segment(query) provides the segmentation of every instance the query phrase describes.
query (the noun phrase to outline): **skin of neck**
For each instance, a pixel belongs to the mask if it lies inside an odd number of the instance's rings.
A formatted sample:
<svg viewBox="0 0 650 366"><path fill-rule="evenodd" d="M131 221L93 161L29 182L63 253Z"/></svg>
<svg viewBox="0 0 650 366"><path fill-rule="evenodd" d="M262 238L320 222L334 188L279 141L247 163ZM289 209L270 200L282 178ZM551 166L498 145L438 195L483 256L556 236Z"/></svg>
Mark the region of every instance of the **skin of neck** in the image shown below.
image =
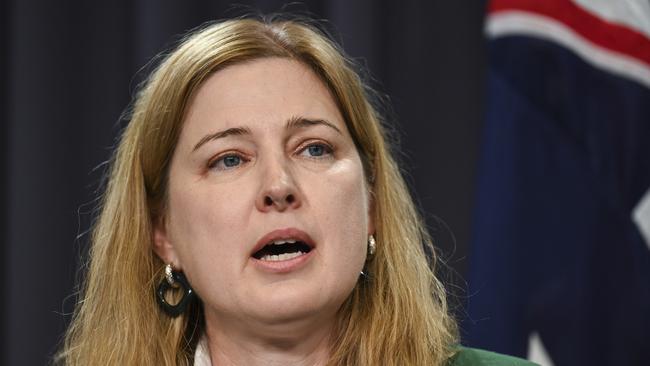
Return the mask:
<svg viewBox="0 0 650 366"><path fill-rule="evenodd" d="M281 322L253 321L249 319L234 319L221 316L206 309L205 318L210 357L213 366L249 365L254 366L260 365L269 366L323 366L327 364L336 314L330 314L313 318L285 320Z"/></svg>

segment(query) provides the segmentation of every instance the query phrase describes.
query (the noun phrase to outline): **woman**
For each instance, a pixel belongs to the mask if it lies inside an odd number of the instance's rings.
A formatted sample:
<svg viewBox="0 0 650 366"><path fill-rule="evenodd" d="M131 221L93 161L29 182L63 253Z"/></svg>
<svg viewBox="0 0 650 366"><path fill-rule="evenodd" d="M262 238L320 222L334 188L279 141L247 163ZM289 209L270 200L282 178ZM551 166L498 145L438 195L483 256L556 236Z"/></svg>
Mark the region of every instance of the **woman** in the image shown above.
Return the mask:
<svg viewBox="0 0 650 366"><path fill-rule="evenodd" d="M317 29L297 21L241 19L212 24L192 33L155 70L137 95L128 125L116 151L100 215L94 230L87 278L59 360L71 365L107 364L156 365L439 365L492 356L466 350L458 350L455 323L448 313L444 289L429 266L422 243L430 248L430 241L401 176L399 166L390 155L380 117L371 102L373 93L362 84L351 61Z"/></svg>

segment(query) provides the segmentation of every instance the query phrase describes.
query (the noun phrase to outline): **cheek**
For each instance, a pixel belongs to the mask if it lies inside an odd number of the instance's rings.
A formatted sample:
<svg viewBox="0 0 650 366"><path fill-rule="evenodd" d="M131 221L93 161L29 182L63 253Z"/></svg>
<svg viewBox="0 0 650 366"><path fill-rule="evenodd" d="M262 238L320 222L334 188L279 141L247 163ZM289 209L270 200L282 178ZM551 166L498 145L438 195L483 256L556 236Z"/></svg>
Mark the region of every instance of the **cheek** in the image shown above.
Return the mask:
<svg viewBox="0 0 650 366"><path fill-rule="evenodd" d="M368 223L368 194L359 161L352 164L347 164L328 174L327 180L322 178L322 184L318 185L319 189L313 191L312 196L318 197L318 202L314 204L314 209L319 212L322 219L321 229L326 237L330 238L340 262L344 264L358 266L360 261L364 261L365 245Z"/></svg>
<svg viewBox="0 0 650 366"><path fill-rule="evenodd" d="M345 231L360 232L367 226L367 219L366 214L367 208L365 196L366 196L362 186L354 183L347 185L336 185L331 182L332 195L328 196L332 199L328 203L330 209L328 213L328 220L331 225L337 224L343 226L328 226L332 229L338 227L345 228Z"/></svg>
<svg viewBox="0 0 650 366"><path fill-rule="evenodd" d="M340 206L339 213L341 217L345 217L357 224L367 225L368 195L365 182L361 168L361 162L354 160L344 165L333 170L331 180L325 182L332 194L333 198L330 203Z"/></svg>
<svg viewBox="0 0 650 366"><path fill-rule="evenodd" d="M182 188L174 190L170 189L170 236L173 244L176 249L181 264L191 282L202 281L202 273L209 273L216 269L239 265L241 261L241 255L235 249L246 244L237 241L242 238L241 234L245 229L247 202L251 201L241 190L234 192L229 191L227 187L219 187L202 182L193 187L189 184Z"/></svg>

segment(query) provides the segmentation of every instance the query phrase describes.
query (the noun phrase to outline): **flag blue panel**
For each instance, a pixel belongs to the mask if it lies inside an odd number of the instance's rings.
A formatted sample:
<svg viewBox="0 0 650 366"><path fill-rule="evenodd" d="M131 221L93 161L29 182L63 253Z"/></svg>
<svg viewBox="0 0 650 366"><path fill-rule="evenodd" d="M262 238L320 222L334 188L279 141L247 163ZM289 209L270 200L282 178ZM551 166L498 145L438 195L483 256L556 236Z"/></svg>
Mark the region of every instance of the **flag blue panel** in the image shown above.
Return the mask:
<svg viewBox="0 0 650 366"><path fill-rule="evenodd" d="M555 365L650 365L650 251L631 217L632 210L650 186L650 90L631 80L622 78L592 66L570 51L554 43L530 37L510 36L490 40L486 115L480 156L470 262L468 318L462 325L463 342L468 345L525 357L529 334L537 332Z"/></svg>

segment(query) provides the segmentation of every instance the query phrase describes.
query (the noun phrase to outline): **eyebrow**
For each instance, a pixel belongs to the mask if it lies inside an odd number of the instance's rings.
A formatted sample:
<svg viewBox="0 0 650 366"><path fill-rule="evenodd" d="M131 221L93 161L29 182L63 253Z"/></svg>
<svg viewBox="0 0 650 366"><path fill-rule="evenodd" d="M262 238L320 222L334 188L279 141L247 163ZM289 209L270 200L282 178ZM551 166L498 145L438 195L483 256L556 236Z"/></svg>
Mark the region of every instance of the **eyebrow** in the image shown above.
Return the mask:
<svg viewBox="0 0 650 366"><path fill-rule="evenodd" d="M194 147L192 151L195 151L208 142L230 136L234 136L247 135L251 134L250 128L245 127L235 127L209 134L205 136L200 140L198 142Z"/></svg>
<svg viewBox="0 0 650 366"><path fill-rule="evenodd" d="M286 127L288 129L298 129L313 126L319 125L323 125L333 129L337 132L342 135L343 134L339 128L332 123L326 120L322 119L310 119L298 116L295 116L290 118L287 122Z"/></svg>
<svg viewBox="0 0 650 366"><path fill-rule="evenodd" d="M322 125L333 129L340 134L343 134L339 128L329 121L322 119L311 119L295 116L288 119L285 128L289 130L305 128L312 126ZM192 151L193 152L199 149L203 145L211 141L231 136L249 135L253 132L247 127L235 127L206 135L197 142Z"/></svg>

